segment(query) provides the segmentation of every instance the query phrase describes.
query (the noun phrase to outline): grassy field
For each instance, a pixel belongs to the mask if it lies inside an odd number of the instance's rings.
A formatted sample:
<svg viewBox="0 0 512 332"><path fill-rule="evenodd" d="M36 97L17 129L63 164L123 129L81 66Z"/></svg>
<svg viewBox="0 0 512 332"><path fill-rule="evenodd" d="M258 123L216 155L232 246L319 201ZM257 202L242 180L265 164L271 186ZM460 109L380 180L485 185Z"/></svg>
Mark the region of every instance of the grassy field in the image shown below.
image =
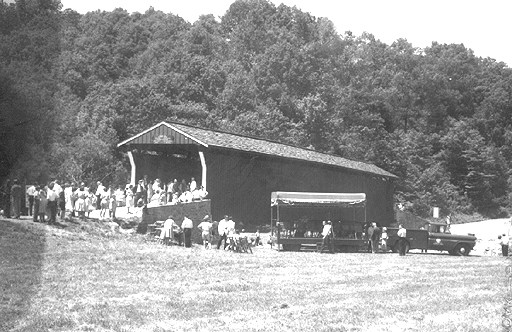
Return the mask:
<svg viewBox="0 0 512 332"><path fill-rule="evenodd" d="M499 331L506 287L505 278L506 263L502 257L453 257L446 254L413 254L403 257L393 254L330 254L279 252L266 248L256 248L253 255L203 249L198 245L190 249L179 247L165 247L150 241L141 235L129 235L110 232L108 226L96 222L66 223L66 227L47 226L24 221L0 220L0 331L237 331L457 331Z"/></svg>

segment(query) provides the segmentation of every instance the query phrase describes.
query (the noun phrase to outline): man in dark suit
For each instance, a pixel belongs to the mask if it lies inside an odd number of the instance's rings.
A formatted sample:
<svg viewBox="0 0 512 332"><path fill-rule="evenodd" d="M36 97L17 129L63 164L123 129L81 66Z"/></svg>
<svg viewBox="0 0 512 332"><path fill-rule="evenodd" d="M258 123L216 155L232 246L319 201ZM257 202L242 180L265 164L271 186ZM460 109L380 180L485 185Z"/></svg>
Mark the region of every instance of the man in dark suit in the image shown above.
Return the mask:
<svg viewBox="0 0 512 332"><path fill-rule="evenodd" d="M371 244L372 253L377 253L379 249L379 246L381 234L382 233L376 222L373 222L372 224L373 230L372 234L370 238Z"/></svg>
<svg viewBox="0 0 512 332"><path fill-rule="evenodd" d="M368 242L368 246L367 250L369 253L372 252L372 239L374 231L374 228L373 223L369 225L366 231L367 235Z"/></svg>

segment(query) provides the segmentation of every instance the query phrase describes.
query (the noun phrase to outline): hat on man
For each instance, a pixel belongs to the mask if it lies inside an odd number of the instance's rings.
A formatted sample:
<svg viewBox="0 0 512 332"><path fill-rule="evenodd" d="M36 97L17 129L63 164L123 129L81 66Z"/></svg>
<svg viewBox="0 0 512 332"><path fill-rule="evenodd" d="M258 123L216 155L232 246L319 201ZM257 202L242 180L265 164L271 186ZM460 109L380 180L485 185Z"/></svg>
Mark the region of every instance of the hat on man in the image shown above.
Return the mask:
<svg viewBox="0 0 512 332"><path fill-rule="evenodd" d="M205 220L209 220L210 219L209 215L204 215L206 216L202 219Z"/></svg>

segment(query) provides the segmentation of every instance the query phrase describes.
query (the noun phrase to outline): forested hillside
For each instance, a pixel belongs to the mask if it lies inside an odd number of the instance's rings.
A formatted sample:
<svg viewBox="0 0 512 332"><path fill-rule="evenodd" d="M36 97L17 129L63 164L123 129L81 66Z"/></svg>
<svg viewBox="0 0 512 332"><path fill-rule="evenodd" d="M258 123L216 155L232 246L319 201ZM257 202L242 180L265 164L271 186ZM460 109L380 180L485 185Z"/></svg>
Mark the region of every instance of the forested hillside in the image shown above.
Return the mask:
<svg viewBox="0 0 512 332"><path fill-rule="evenodd" d="M15 175L30 182L54 178L86 182L102 179L106 182L126 181L128 164L125 157L115 148L118 142L161 121L176 121L203 127L262 137L374 164L401 177L397 184L397 199L417 215L427 215L432 205L440 206L443 211L473 213L495 216L511 209L512 178L509 171L512 164L512 70L495 59L476 57L470 48L459 44L433 44L422 49L415 48L405 40L398 40L389 46L370 34L356 35L335 30L332 22L284 5L277 6L264 0L237 0L222 17L216 18L206 13L195 22L187 22L175 15L150 9L143 13L129 13L120 8L112 12L92 12L82 15L70 10L63 11L59 0L17 0L16 6L0 4L0 179Z"/></svg>

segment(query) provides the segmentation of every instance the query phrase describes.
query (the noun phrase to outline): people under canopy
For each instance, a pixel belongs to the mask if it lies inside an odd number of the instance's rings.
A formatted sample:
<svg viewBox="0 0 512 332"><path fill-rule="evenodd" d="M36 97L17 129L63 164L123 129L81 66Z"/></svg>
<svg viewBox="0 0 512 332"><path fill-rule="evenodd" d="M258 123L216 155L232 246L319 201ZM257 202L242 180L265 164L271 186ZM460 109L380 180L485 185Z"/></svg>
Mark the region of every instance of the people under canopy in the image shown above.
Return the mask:
<svg viewBox="0 0 512 332"><path fill-rule="evenodd" d="M323 225L324 220L332 220L332 232L335 238L347 238L358 239L362 237L363 229L363 224L366 220L366 193L329 193L307 192L272 192L271 199L272 214L279 219L272 221L272 226L281 225L280 237L289 238L293 237L297 238L322 237Z"/></svg>

